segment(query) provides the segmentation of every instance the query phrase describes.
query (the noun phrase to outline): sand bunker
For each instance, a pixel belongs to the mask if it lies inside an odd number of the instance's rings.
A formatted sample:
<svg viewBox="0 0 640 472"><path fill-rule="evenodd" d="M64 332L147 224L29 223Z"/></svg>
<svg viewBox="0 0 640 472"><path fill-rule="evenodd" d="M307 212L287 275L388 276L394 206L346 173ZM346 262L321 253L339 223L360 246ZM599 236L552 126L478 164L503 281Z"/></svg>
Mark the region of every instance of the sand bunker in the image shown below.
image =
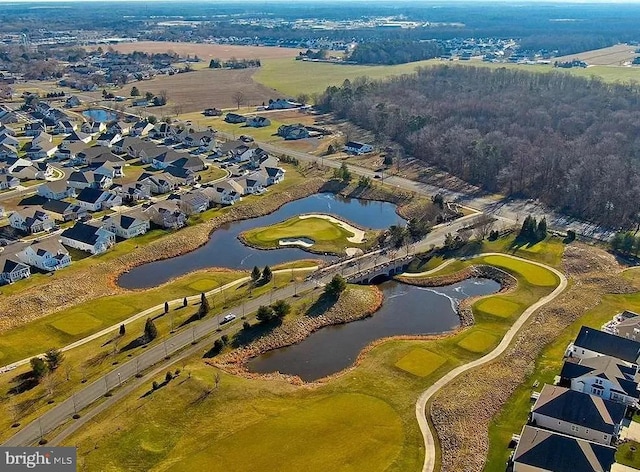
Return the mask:
<svg viewBox="0 0 640 472"><path fill-rule="evenodd" d="M355 227L344 221L338 219L332 216L321 214L310 214L306 215L299 216L300 219L315 218L319 218L327 220L338 225L344 229L354 234L355 235L347 238L348 242L359 244L365 241L365 231L359 229Z"/></svg>
<svg viewBox="0 0 640 472"><path fill-rule="evenodd" d="M313 246L315 242L308 238L284 238L279 240L278 244L281 246L299 246L309 248Z"/></svg>

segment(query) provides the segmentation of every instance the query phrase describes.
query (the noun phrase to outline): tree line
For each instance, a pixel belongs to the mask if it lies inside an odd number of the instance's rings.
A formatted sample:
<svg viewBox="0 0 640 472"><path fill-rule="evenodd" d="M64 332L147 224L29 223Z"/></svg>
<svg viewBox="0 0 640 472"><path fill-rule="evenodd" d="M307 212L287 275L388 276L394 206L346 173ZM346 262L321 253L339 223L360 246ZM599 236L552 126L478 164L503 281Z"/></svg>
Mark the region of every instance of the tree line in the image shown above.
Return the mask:
<svg viewBox="0 0 640 472"><path fill-rule="evenodd" d="M384 64L389 65L405 63L429 59L439 57L445 51L436 41L386 40L384 41L375 41L358 44L349 56L349 60L355 62L363 64Z"/></svg>
<svg viewBox="0 0 640 472"><path fill-rule="evenodd" d="M490 191L539 200L566 213L612 227L628 228L640 222L640 213L637 208L640 191L639 153L640 145L640 87L634 84L606 84L599 80L575 77L560 72L538 73L503 68L492 70L476 67L445 66L418 69L416 74L394 77L384 81L374 81L364 78L344 82L341 87L330 86L319 98L318 106L373 132L379 140L399 142L406 153Z"/></svg>
<svg viewBox="0 0 640 472"><path fill-rule="evenodd" d="M260 59L241 59L231 58L225 61L217 58L213 58L209 64L209 68L215 69L224 68L237 69L256 68L261 67L261 63Z"/></svg>

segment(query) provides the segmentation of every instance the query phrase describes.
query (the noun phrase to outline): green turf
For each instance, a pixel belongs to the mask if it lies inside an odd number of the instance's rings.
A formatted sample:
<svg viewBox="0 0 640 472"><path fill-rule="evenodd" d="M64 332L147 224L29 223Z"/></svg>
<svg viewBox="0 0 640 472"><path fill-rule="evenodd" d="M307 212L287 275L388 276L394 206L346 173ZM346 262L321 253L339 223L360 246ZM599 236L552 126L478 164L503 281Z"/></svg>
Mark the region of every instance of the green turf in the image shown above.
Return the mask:
<svg viewBox="0 0 640 472"><path fill-rule="evenodd" d="M557 285L558 281L556 276L551 272L541 267L537 266L521 261L512 259L502 256L484 256L484 262L510 271L520 273L530 284L545 287L551 287Z"/></svg>
<svg viewBox="0 0 640 472"><path fill-rule="evenodd" d="M399 368L403 370L419 377L426 377L432 373L446 362L446 359L430 351L423 349L414 349L400 359L395 365Z"/></svg>
<svg viewBox="0 0 640 472"><path fill-rule="evenodd" d="M622 444L617 448L617 452L615 457L617 463L634 468L635 469L640 469L640 444L634 441L627 441ZM635 448L632 452L631 448Z"/></svg>
<svg viewBox="0 0 640 472"><path fill-rule="evenodd" d="M487 314L505 318L513 316L513 314L517 312L520 307L520 305L503 297L492 297L487 299L479 301L476 305L475 308L482 311Z"/></svg>
<svg viewBox="0 0 640 472"><path fill-rule="evenodd" d="M478 331L474 331L463 338L458 344L461 347L469 351L476 353L484 353L497 344L497 337L489 333Z"/></svg>
<svg viewBox="0 0 640 472"><path fill-rule="evenodd" d="M87 313L78 312L74 312L58 319L49 325L64 333L70 335L79 335L97 330L102 324L99 320Z"/></svg>
<svg viewBox="0 0 640 472"><path fill-rule="evenodd" d="M272 470L296 472L302 470L345 470L386 471L401 449L403 432L400 419L394 410L385 401L372 396L345 393L313 401L298 401L293 408L280 415L268 417L204 447L190 458L175 465L172 470L189 472L195 470L225 471Z"/></svg>

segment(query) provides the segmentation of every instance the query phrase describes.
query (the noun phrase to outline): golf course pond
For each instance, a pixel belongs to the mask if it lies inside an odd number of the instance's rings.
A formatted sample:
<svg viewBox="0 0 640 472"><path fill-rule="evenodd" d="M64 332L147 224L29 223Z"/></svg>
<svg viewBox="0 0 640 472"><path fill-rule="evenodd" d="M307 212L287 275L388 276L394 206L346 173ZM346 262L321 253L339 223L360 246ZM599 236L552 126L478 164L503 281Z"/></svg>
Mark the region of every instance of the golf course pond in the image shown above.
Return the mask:
<svg viewBox="0 0 640 472"><path fill-rule="evenodd" d="M137 289L151 288L193 271L212 267L242 269L250 269L254 266L274 265L286 262L309 258L310 254L297 246L285 246L276 250L261 250L246 246L237 238L241 233L254 228L268 226L299 215L313 213L330 214L359 226L376 230L385 229L392 225L406 222L396 212L396 205L386 202L363 200L343 197L328 193L321 193L288 203L269 215L224 225L212 233L208 242L196 250L180 256L141 265L120 276L117 282L122 288ZM331 258L331 256L323 256L313 255L314 258Z"/></svg>
<svg viewBox="0 0 640 472"><path fill-rule="evenodd" d="M377 339L393 336L408 335L435 334L445 332L456 328L460 321L457 312L457 303L466 298L491 294L500 291L500 284L494 280L474 278L443 287L429 288L404 284L390 280L378 285L384 296L383 305L373 316L345 324L326 327L317 331L298 344L271 351L250 360L247 364L248 371L259 373L270 373L277 372L298 376L305 381L313 381L338 372L352 365L363 348Z"/></svg>

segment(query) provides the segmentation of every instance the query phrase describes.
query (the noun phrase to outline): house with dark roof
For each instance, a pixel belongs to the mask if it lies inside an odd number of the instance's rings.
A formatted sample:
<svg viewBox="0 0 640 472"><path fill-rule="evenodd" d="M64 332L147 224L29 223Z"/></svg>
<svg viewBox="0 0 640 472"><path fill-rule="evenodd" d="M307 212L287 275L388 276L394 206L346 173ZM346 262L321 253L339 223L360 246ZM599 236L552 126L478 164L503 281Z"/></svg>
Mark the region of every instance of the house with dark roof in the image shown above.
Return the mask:
<svg viewBox="0 0 640 472"><path fill-rule="evenodd" d="M33 242L17 254L18 258L24 263L37 268L41 270L50 272L64 268L71 264L71 258L67 249L62 245L58 239L54 238L46 238L39 241Z"/></svg>
<svg viewBox="0 0 640 472"><path fill-rule="evenodd" d="M46 131L46 125L41 121L33 121L35 122L26 123L24 127L25 136L35 136L40 133Z"/></svg>
<svg viewBox="0 0 640 472"><path fill-rule="evenodd" d="M0 144L2 144L16 148L20 146L20 142L14 135L7 133L5 134L0 134Z"/></svg>
<svg viewBox="0 0 640 472"><path fill-rule="evenodd" d="M85 122L81 127L81 131L93 135L98 134L106 131L106 124L102 122Z"/></svg>
<svg viewBox="0 0 640 472"><path fill-rule="evenodd" d="M353 141L350 141L346 143L344 148L345 152L357 155L365 154L373 151L373 146L365 143Z"/></svg>
<svg viewBox="0 0 640 472"><path fill-rule="evenodd" d="M70 247L94 254L99 254L106 251L115 244L115 234L103 228L79 222L77 222L74 226L63 231L60 236L63 244Z"/></svg>
<svg viewBox="0 0 640 472"><path fill-rule="evenodd" d="M9 284L31 276L30 267L19 260L14 254L10 255L6 255L0 252L0 284Z"/></svg>
<svg viewBox="0 0 640 472"><path fill-rule="evenodd" d="M545 385L531 411L530 423L536 426L590 441L608 445L617 439L626 410L626 405L606 400L598 396L572 390L559 386Z"/></svg>
<svg viewBox="0 0 640 472"><path fill-rule="evenodd" d="M256 128L269 126L271 123L269 119L263 116L256 116L249 118L245 121L247 126Z"/></svg>
<svg viewBox="0 0 640 472"><path fill-rule="evenodd" d="M632 364L638 364L640 360L640 342L613 335L590 327L582 326L576 340L567 347L565 357L570 357L582 359L607 355Z"/></svg>
<svg viewBox="0 0 640 472"><path fill-rule="evenodd" d="M525 426L520 436L517 447L512 457L513 472L610 472L611 468L615 461L615 448L531 426Z"/></svg>
<svg viewBox="0 0 640 472"><path fill-rule="evenodd" d="M74 130L74 131L64 138L61 143L61 146L65 146L72 143L80 142L86 144L90 142L92 138L90 134L79 131Z"/></svg>
<svg viewBox="0 0 640 472"><path fill-rule="evenodd" d="M67 181L68 186L80 190L86 188L104 189L109 187L113 184L113 180L109 177L105 175L95 173L89 170L84 171L75 171L70 174Z"/></svg>
<svg viewBox="0 0 640 472"><path fill-rule="evenodd" d="M286 170L278 167L272 167L268 166L262 168L259 172L263 181L263 186L269 186L280 183L284 180Z"/></svg>
<svg viewBox="0 0 640 472"><path fill-rule="evenodd" d="M49 181L45 182L38 186L37 191L38 195L47 199L57 200L61 200L68 197L75 197L75 189L68 186L66 180L56 180L54 181Z"/></svg>
<svg viewBox="0 0 640 472"><path fill-rule="evenodd" d="M20 180L16 177L12 175L8 174L0 174L0 190L15 188L20 184Z"/></svg>
<svg viewBox="0 0 640 472"><path fill-rule="evenodd" d="M77 128L77 124L69 120L61 120L56 123L53 129L54 134L66 134L73 133Z"/></svg>
<svg viewBox="0 0 640 472"><path fill-rule="evenodd" d="M9 222L12 227L27 233L31 233L32 234L45 231L50 231L55 225L55 223L44 210L37 208L29 208L15 211L9 216Z"/></svg>
<svg viewBox="0 0 640 472"><path fill-rule="evenodd" d="M232 205L241 200L244 189L238 183L233 180L225 180L212 185L213 186L206 186L201 189L201 192L205 194L211 203L223 205Z"/></svg>
<svg viewBox="0 0 640 472"><path fill-rule="evenodd" d="M87 210L75 204L58 200L49 200L42 205L43 210L47 211L54 219L64 222L87 219L88 218L88 214Z"/></svg>
<svg viewBox="0 0 640 472"><path fill-rule="evenodd" d="M130 203L139 201L149 199L151 195L151 189L149 184L141 182L135 182L133 183L114 186L112 189L116 194L121 196L123 203Z"/></svg>
<svg viewBox="0 0 640 472"><path fill-rule="evenodd" d="M130 158L140 158L143 163L150 163L153 157L163 151L168 149L167 147L159 146L155 143L150 141L146 141L137 137L129 136L120 140L113 145L112 149L116 152L123 154Z"/></svg>
<svg viewBox="0 0 640 472"><path fill-rule="evenodd" d="M638 405L640 393L638 366L634 364L630 364L609 356L601 356L582 359L569 358L564 363L560 375L560 385L579 392L587 393L626 405Z"/></svg>
<svg viewBox="0 0 640 472"><path fill-rule="evenodd" d="M133 136L137 136L141 137L146 136L154 129L154 125L144 120L142 120L135 123L131 128L130 134Z"/></svg>
<svg viewBox="0 0 640 472"><path fill-rule="evenodd" d="M96 144L100 146L111 147L115 142L119 141L123 136L117 132L113 131L108 131L98 136L96 140Z"/></svg>
<svg viewBox="0 0 640 472"><path fill-rule="evenodd" d="M0 136L5 135L13 136L15 137L16 136L16 132L13 128L9 127L2 123L0 123Z"/></svg>
<svg viewBox="0 0 640 472"><path fill-rule="evenodd" d="M138 182L142 183L149 186L151 193L155 195L159 195L167 193L177 189L180 185L179 181L171 175L167 173L153 174L144 173L139 177Z"/></svg>
<svg viewBox="0 0 640 472"><path fill-rule="evenodd" d="M235 124L244 123L246 122L247 118L244 116L234 113L227 113L224 119L226 122Z"/></svg>
<svg viewBox="0 0 640 472"><path fill-rule="evenodd" d="M153 223L163 228L170 229L178 229L186 225L187 216L179 207L177 202L174 200L164 200L154 203L145 210Z"/></svg>
<svg viewBox="0 0 640 472"><path fill-rule="evenodd" d="M302 124L293 124L289 125L285 124L278 128L277 134L282 137L286 140L295 140L309 138L310 134L306 127Z"/></svg>
<svg viewBox="0 0 640 472"><path fill-rule="evenodd" d="M94 212L120 205L122 205L122 198L113 192L105 190L92 188L91 187L82 189L76 198L78 205L88 211Z"/></svg>
<svg viewBox="0 0 640 472"><path fill-rule="evenodd" d="M126 214L119 213L103 217L102 222L103 228L113 233L120 238L128 239L140 235L144 234L150 229L150 223L149 219L138 217L133 214Z"/></svg>
<svg viewBox="0 0 640 472"><path fill-rule="evenodd" d="M173 199L177 201L180 209L188 215L191 215L204 212L209 208L209 199L205 194L198 190L194 190L178 195ZM172 195L168 198L171 199Z"/></svg>
<svg viewBox="0 0 640 472"><path fill-rule="evenodd" d="M243 188L243 195L260 194L264 192L265 190L260 180L253 176L241 177L243 178L233 179Z"/></svg>

